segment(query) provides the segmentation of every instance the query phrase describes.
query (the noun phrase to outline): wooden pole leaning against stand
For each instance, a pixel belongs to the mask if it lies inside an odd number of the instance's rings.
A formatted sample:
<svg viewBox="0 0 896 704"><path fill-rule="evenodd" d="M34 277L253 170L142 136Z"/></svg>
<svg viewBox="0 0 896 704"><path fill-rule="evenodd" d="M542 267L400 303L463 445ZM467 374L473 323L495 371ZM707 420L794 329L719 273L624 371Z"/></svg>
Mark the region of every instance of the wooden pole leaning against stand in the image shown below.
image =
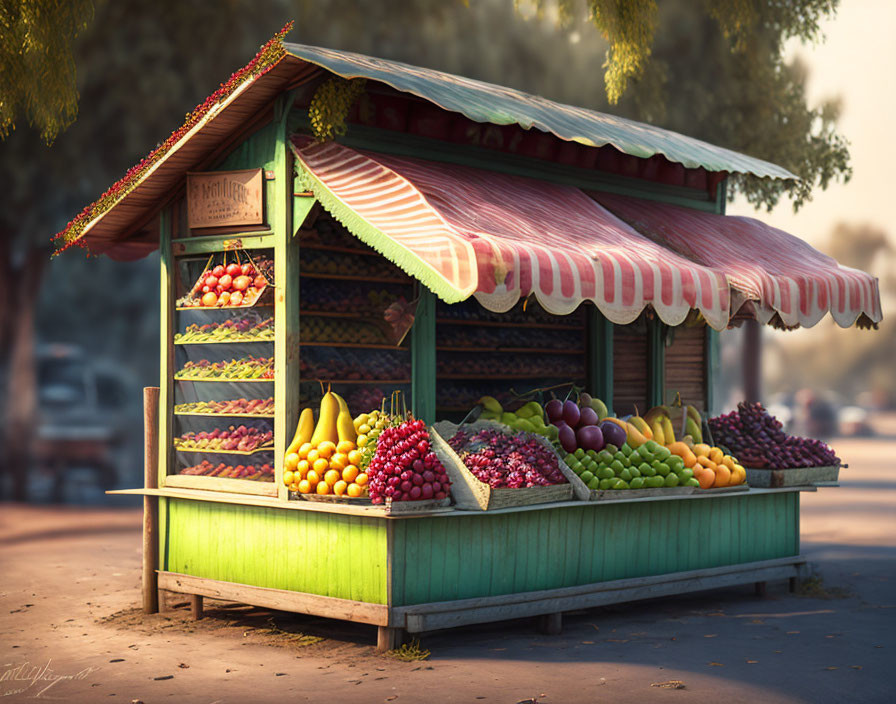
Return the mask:
<svg viewBox="0 0 896 704"><path fill-rule="evenodd" d="M142 594L143 612L147 614L158 613L159 607L158 572L158 496L144 496L142 562ZM145 488L152 489L158 488L159 445L158 440L159 402L159 387L145 387L143 396L144 406L144 480Z"/></svg>

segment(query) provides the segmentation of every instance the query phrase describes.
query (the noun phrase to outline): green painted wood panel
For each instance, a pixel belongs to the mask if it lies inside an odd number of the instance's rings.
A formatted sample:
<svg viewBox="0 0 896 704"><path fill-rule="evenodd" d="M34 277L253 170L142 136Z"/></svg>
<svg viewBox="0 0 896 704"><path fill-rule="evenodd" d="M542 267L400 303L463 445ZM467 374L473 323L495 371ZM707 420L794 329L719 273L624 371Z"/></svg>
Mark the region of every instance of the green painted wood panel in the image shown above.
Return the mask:
<svg viewBox="0 0 896 704"><path fill-rule="evenodd" d="M692 500L594 505L492 515L470 515L465 517L410 519L395 522L393 554L393 606L533 591L785 557L798 554L798 493L773 494Z"/></svg>
<svg viewBox="0 0 896 704"><path fill-rule="evenodd" d="M285 509L274 509L201 501L169 499L161 563L164 570L200 577L263 587L282 589L385 605L387 599L386 584L386 522L381 519Z"/></svg>
<svg viewBox="0 0 896 704"><path fill-rule="evenodd" d="M596 306L590 305L588 309L588 343L587 348L588 362L588 382L591 395L604 401L612 415L613 411L613 323L606 319Z"/></svg>
<svg viewBox="0 0 896 704"><path fill-rule="evenodd" d="M665 324L656 317L648 321L647 332L648 378L648 400L651 407L665 404ZM646 413L646 409L639 409L642 413Z"/></svg>
<svg viewBox="0 0 896 704"><path fill-rule="evenodd" d="M411 392L414 415L428 423L436 422L436 295L419 283L416 287L418 298L413 327L410 331L411 359Z"/></svg>

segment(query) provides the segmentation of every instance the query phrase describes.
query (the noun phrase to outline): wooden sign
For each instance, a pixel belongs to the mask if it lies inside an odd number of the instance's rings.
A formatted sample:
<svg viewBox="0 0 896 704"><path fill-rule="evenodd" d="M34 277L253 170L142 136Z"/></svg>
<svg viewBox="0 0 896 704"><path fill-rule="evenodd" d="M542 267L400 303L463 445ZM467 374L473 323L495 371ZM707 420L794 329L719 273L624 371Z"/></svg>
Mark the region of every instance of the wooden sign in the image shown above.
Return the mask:
<svg viewBox="0 0 896 704"><path fill-rule="evenodd" d="M188 224L189 228L211 228L256 225L263 225L262 188L262 168L246 170L193 173L187 173L187 190Z"/></svg>

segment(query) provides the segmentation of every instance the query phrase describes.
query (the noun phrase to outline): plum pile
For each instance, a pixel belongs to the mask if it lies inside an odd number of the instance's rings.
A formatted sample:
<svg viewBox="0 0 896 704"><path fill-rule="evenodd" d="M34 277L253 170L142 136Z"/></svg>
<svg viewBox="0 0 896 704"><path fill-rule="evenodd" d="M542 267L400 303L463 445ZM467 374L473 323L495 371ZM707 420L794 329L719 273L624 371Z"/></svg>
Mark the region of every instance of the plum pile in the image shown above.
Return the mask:
<svg viewBox="0 0 896 704"><path fill-rule="evenodd" d="M715 443L726 447L739 458L741 463L746 467L778 469L837 465L841 462L830 446L820 440L787 435L783 430L781 422L769 414L761 404L741 402L735 411L707 420Z"/></svg>
<svg viewBox="0 0 896 704"><path fill-rule="evenodd" d="M216 465L204 459L201 463L182 469L177 473L182 475L201 476L207 476L225 478L242 479L265 482L273 482L275 478L273 465L266 463L259 465L244 465L240 464L233 466L222 462Z"/></svg>
<svg viewBox="0 0 896 704"><path fill-rule="evenodd" d="M420 420L408 420L394 426L385 427L377 439L376 451L367 468L369 479L369 494L373 504L383 504L388 497L393 501L426 500L441 500L446 498L450 489L450 481L443 466L431 449L430 438L424 422Z"/></svg>
<svg viewBox="0 0 896 704"><path fill-rule="evenodd" d="M494 488L525 488L568 483L560 468L556 454L533 437L522 434L512 436L490 429L483 429L470 436L460 429L450 440L449 444L460 456L465 465L476 478Z"/></svg>
<svg viewBox="0 0 896 704"><path fill-rule="evenodd" d="M231 425L228 429L224 430L217 428L212 431L188 432L179 437L173 438L173 443L176 448L183 450L199 450L212 451L219 450L228 451L251 452L257 449L271 444L273 440L273 432L269 430L265 431L255 428L247 428L244 424L237 427Z"/></svg>

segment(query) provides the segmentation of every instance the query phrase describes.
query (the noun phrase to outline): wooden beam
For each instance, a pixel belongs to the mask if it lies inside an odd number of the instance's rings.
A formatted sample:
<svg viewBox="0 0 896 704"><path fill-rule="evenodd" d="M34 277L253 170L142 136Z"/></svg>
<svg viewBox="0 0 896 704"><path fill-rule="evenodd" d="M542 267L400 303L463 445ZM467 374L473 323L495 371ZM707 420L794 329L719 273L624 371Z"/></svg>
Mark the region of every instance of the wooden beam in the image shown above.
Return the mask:
<svg viewBox="0 0 896 704"><path fill-rule="evenodd" d="M592 396L601 399L606 405L611 415L613 414L613 347L614 325L600 311L595 305L588 305L588 356L589 390Z"/></svg>
<svg viewBox="0 0 896 704"><path fill-rule="evenodd" d="M160 318L161 322L160 341L160 379L158 403L158 470L156 486L163 487L170 469L172 456L171 427L174 393L175 349L173 345L174 327L174 285L177 272L171 249L172 231L172 213L170 206L162 210L160 217Z"/></svg>
<svg viewBox="0 0 896 704"><path fill-rule="evenodd" d="M158 574L160 587L171 591L275 609L380 626L388 626L388 607L383 604L373 604L286 590L259 587L222 581L163 571Z"/></svg>
<svg viewBox="0 0 896 704"><path fill-rule="evenodd" d="M147 614L157 613L159 609L158 581L157 576L159 551L158 512L159 497L143 496L142 588L142 598L143 612ZM158 441L159 387L145 387L144 392L144 487L155 490L158 486L159 445Z"/></svg>
<svg viewBox="0 0 896 704"><path fill-rule="evenodd" d="M657 317L648 320L647 332L648 338L648 400L651 407L665 404L665 324ZM645 414L647 409L639 409Z"/></svg>
<svg viewBox="0 0 896 704"><path fill-rule="evenodd" d="M414 415L431 425L436 419L436 295L419 282L416 286L418 293L418 301L413 326L410 332L411 358L411 391Z"/></svg>
<svg viewBox="0 0 896 704"><path fill-rule="evenodd" d="M790 557L654 576L616 580L573 587L505 595L396 607L392 609L393 623L398 626L404 625L408 632L413 633L476 623L481 623L548 614L612 604L778 579L788 579L801 576L805 570L806 558L799 556Z"/></svg>

